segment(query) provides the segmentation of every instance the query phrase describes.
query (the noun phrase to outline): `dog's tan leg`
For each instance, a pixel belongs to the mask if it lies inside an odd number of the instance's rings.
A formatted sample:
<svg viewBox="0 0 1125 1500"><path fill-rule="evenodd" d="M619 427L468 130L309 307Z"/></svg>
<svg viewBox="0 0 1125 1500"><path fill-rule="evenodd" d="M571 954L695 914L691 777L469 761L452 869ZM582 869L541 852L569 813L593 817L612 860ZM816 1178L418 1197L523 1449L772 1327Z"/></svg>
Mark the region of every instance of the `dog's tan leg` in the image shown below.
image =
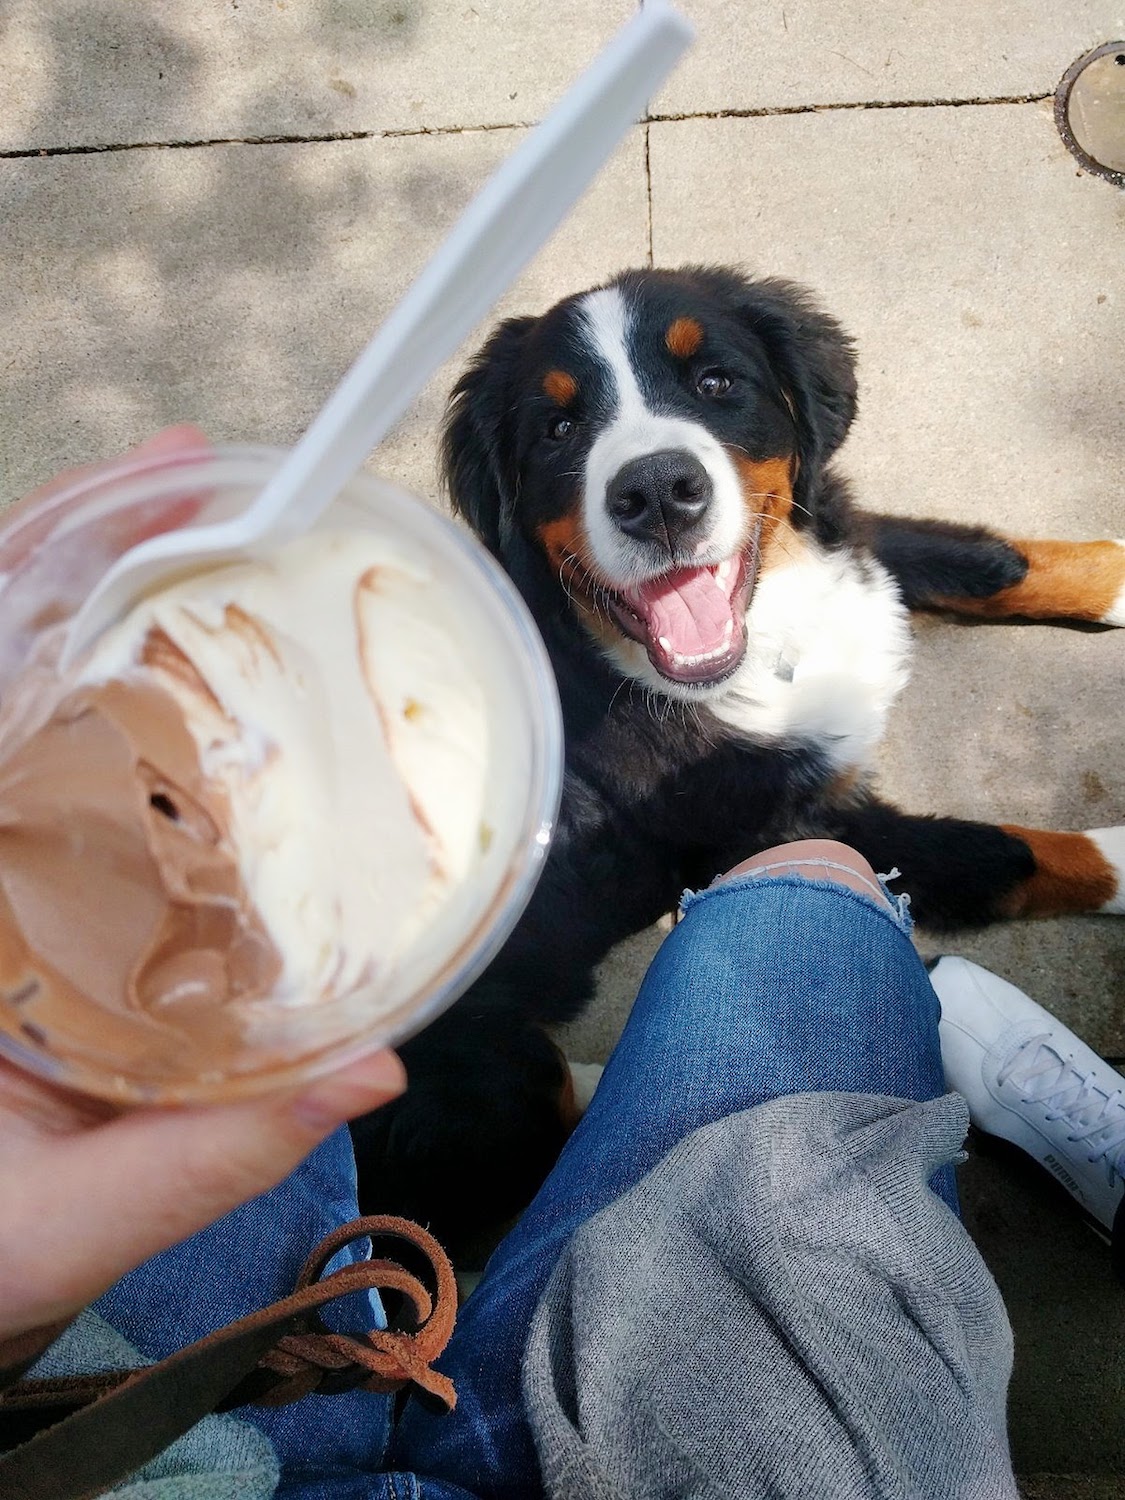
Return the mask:
<svg viewBox="0 0 1125 1500"><path fill-rule="evenodd" d="M1125 627L1125 540L1074 542L1007 538L985 528L942 522L860 514L857 521L862 535L896 581L909 608L940 609L978 617L1075 620Z"/></svg>
<svg viewBox="0 0 1125 1500"><path fill-rule="evenodd" d="M1011 539L1009 545L1027 562L1026 573L1020 581L986 598L935 597L933 604L959 612L993 618L1070 619L1125 627L1125 541L1062 542Z"/></svg>
<svg viewBox="0 0 1125 1500"><path fill-rule="evenodd" d="M836 835L863 853L876 870L901 872L889 882L894 893L909 893L915 917L926 927L980 926L1014 917L1047 916L1081 912L1125 915L1125 826L1080 832L1054 832L944 818L914 816L871 800L863 806L840 811Z"/></svg>
<svg viewBox="0 0 1125 1500"><path fill-rule="evenodd" d="M1005 824L1003 830L1021 839L1030 848L1036 867L1033 875L1013 888L1004 899L1010 916L1044 916L1077 913L1125 914L1125 828L1110 828L1085 832L1052 832Z"/></svg>

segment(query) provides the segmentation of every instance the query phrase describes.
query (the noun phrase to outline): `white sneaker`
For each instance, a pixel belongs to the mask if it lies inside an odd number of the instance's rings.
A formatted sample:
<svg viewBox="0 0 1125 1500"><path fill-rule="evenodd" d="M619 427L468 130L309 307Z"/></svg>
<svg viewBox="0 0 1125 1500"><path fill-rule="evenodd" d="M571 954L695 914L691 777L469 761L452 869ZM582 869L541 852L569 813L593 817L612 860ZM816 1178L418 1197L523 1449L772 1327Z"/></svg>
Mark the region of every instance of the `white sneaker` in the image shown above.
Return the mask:
<svg viewBox="0 0 1125 1500"><path fill-rule="evenodd" d="M963 958L944 956L929 973L941 1004L940 1041L948 1086L966 1097L974 1126L1015 1143L1049 1170L1093 1218L1110 1231L1125 1192L1125 1079L1061 1023L1012 984Z"/></svg>

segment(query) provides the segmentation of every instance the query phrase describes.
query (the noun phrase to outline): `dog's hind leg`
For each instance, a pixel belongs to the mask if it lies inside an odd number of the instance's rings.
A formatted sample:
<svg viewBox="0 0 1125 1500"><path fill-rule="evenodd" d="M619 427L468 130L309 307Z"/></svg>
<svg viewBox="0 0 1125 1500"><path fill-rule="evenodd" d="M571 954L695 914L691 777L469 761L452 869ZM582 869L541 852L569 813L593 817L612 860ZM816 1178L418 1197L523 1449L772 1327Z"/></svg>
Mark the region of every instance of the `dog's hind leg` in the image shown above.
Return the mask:
<svg viewBox="0 0 1125 1500"><path fill-rule="evenodd" d="M856 847L880 873L901 872L891 885L895 891L910 893L913 914L923 925L933 927L981 926L1010 918L1082 913L1125 914L1125 827L1081 832L1054 832L948 818L908 815L882 803L874 802L839 813L831 834Z"/></svg>
<svg viewBox="0 0 1125 1500"><path fill-rule="evenodd" d="M865 541L896 581L908 608L944 610L987 618L1067 619L1125 627L1125 541L1064 542L1010 539L982 527L863 514L859 518Z"/></svg>

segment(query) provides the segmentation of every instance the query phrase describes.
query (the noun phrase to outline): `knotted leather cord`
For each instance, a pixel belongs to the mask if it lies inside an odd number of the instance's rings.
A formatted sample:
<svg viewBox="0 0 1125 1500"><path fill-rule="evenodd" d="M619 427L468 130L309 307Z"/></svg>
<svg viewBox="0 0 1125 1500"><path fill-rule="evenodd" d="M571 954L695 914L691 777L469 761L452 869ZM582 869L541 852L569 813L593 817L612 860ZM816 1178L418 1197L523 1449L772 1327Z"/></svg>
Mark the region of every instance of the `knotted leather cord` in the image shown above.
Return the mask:
<svg viewBox="0 0 1125 1500"><path fill-rule="evenodd" d="M0 1458L0 1493L8 1500L91 1500L148 1462L208 1413L250 1403L281 1406L314 1391L325 1395L360 1387L380 1394L407 1388L429 1407L447 1413L457 1400L450 1380L430 1367L449 1341L456 1314L457 1291L452 1267L438 1243L418 1225L386 1215L356 1219L326 1236L306 1260L291 1295L213 1333L160 1362L142 1369L17 1382L0 1395L0 1415L63 1407L59 1420ZM317 1309L343 1296L373 1289L398 1293L401 1303L388 1328L361 1335L332 1333L323 1327ZM372 1239L372 1258L343 1267L321 1279L324 1266L344 1245L364 1236ZM417 1263L430 1286L394 1259L375 1256L385 1248Z"/></svg>

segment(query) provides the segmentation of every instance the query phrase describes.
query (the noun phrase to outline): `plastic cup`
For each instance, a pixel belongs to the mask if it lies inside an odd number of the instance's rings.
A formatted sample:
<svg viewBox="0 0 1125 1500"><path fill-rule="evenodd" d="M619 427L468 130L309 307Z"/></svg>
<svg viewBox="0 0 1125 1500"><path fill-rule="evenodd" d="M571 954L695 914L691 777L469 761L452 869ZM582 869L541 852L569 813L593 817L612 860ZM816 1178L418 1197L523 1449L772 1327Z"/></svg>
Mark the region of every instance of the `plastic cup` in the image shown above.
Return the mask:
<svg viewBox="0 0 1125 1500"><path fill-rule="evenodd" d="M553 674L533 621L512 584L475 539L421 500L377 478L362 473L349 484L319 525L327 528L372 530L391 537L430 568L478 671L490 733L482 819L489 832L475 868L380 982L306 1005L271 1005L269 996L224 1005L212 1030L195 1028L188 1043L172 1036L153 1046L151 1019L89 1002L73 1004L46 1030L32 1018L25 986L0 991L0 1055L57 1083L121 1102L181 1102L224 1099L306 1080L418 1032L456 999L495 955L527 904L547 851L561 784L562 730ZM41 504L20 506L0 519L0 703L22 673L49 673L63 626L109 563L140 538L179 526L206 524L238 512L274 472L285 455L264 447L200 448L168 453L139 454L77 478ZM98 890L93 879L83 902L82 921L98 922ZM0 807L0 886L10 870L3 813ZM0 779L7 749L0 738Z"/></svg>

